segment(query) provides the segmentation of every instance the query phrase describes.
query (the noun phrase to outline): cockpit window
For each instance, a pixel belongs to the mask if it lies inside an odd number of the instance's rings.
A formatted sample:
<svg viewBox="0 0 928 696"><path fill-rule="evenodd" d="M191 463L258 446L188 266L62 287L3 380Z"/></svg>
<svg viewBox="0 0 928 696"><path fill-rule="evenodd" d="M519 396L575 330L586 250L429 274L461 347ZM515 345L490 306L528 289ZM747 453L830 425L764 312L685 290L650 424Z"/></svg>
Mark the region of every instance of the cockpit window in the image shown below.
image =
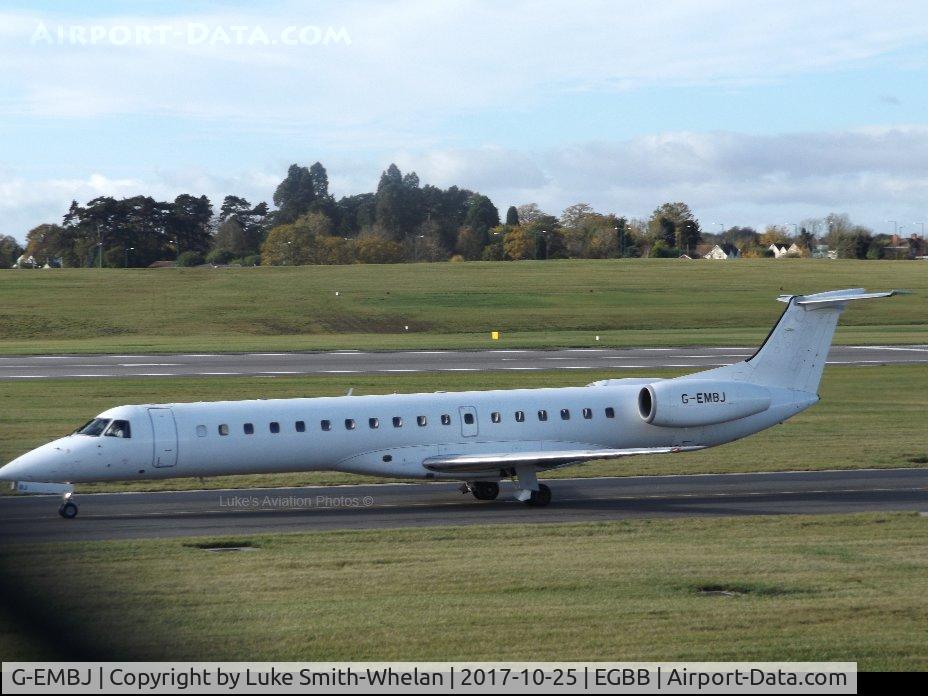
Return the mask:
<svg viewBox="0 0 928 696"><path fill-rule="evenodd" d="M121 438L131 438L131 433L129 421L121 420L114 420L104 433L104 436L107 436Z"/></svg>
<svg viewBox="0 0 928 696"><path fill-rule="evenodd" d="M76 434L78 434L96 437L100 436L110 422L110 419L105 419L97 418L90 421L76 431Z"/></svg>

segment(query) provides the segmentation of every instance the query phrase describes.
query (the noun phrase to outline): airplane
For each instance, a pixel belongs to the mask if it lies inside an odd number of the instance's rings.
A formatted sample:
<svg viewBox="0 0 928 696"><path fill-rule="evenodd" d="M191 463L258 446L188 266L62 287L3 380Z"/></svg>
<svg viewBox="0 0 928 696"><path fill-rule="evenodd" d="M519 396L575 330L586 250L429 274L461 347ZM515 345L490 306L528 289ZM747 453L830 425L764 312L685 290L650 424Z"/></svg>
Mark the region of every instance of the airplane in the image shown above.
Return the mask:
<svg viewBox="0 0 928 696"><path fill-rule="evenodd" d="M874 292L852 289L778 297L787 307L759 349L745 361L671 379L649 378L604 379L581 387L527 389L133 405L120 406L104 411L73 433L32 450L2 467L0 477L20 492L61 494L60 516L71 520L79 511L73 499L74 483L330 470L393 478L462 481L464 490L478 500L496 500L502 479L514 479L517 500L531 506L547 506L553 498L550 487L538 481L538 472L592 460L694 451L734 441L779 424L819 402L818 388L837 321L848 302L893 296L900 291Z"/></svg>

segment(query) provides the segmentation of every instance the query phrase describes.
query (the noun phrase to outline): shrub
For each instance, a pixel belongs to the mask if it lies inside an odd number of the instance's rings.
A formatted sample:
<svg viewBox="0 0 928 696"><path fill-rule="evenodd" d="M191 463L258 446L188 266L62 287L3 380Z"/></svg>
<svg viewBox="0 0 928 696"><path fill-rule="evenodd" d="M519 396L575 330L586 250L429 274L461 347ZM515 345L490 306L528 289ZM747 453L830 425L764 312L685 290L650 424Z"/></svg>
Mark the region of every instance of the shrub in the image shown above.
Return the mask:
<svg viewBox="0 0 928 696"><path fill-rule="evenodd" d="M215 249L207 254L206 261L211 264L218 265L224 265L229 263L235 257L234 253L226 249Z"/></svg>
<svg viewBox="0 0 928 696"><path fill-rule="evenodd" d="M176 261L176 265L179 267L191 267L200 265L204 263L203 255L198 252L194 251L186 251L179 255Z"/></svg>

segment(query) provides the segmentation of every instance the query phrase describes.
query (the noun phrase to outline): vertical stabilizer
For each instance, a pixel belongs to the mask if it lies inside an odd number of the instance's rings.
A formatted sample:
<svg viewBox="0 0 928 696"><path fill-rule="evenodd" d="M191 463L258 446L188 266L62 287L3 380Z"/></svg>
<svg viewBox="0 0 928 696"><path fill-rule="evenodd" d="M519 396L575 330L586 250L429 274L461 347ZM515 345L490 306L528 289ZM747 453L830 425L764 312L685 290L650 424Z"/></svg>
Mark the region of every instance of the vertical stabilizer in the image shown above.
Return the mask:
<svg viewBox="0 0 928 696"><path fill-rule="evenodd" d="M816 394L839 317L849 301L887 297L894 295L899 291L868 293L863 289L848 289L801 296L779 296L779 300L788 303L785 311L755 354L744 362L712 371L719 375L730 373L737 374L739 379L762 385L786 388Z"/></svg>

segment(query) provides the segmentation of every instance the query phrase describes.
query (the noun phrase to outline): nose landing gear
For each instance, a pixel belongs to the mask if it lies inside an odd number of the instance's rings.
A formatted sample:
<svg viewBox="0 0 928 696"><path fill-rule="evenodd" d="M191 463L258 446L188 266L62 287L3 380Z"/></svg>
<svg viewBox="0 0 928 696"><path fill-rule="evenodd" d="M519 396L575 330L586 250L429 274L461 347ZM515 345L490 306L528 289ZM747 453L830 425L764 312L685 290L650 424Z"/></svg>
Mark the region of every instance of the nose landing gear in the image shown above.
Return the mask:
<svg viewBox="0 0 928 696"><path fill-rule="evenodd" d="M71 493L68 493L63 496L63 502L58 511L60 516L65 519L72 519L76 517L78 513L78 506L71 499Z"/></svg>

